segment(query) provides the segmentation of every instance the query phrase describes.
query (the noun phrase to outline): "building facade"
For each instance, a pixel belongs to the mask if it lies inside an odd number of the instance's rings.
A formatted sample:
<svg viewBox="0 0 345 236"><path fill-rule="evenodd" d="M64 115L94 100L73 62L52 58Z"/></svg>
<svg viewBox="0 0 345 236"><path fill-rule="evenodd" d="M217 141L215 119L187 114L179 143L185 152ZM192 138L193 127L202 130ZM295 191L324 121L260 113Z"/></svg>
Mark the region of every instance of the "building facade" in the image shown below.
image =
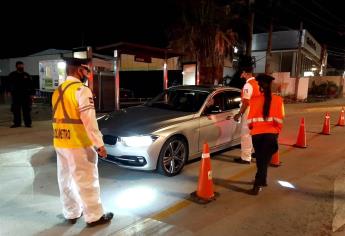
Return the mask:
<svg viewBox="0 0 345 236"><path fill-rule="evenodd" d="M327 63L327 50L306 30L301 31L295 30L291 31L278 31L272 33L272 45L270 67L270 72L290 72L290 76L293 77L313 76L324 75ZM266 58L268 43L268 33L261 33L259 34L254 34L252 44L252 56L255 57L256 63L255 73L261 73L265 72L265 68L267 61L267 56Z"/></svg>

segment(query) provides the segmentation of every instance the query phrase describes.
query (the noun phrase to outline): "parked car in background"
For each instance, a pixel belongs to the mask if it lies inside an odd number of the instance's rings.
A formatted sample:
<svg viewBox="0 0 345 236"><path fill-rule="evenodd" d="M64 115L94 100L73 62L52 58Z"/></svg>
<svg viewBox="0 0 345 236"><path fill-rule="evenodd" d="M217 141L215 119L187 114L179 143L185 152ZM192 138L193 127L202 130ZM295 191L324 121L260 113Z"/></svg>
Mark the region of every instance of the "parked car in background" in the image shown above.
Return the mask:
<svg viewBox="0 0 345 236"><path fill-rule="evenodd" d="M239 111L241 96L239 89L228 87L206 86L176 86L168 89L143 105L131 107L103 115L98 121L109 156L103 160L115 163L120 166L128 168L144 170L157 170L162 174L169 176L177 175L183 168L187 160L193 159L201 156L204 142L209 144L211 153L222 150L240 143L240 124L233 120L233 116Z"/></svg>

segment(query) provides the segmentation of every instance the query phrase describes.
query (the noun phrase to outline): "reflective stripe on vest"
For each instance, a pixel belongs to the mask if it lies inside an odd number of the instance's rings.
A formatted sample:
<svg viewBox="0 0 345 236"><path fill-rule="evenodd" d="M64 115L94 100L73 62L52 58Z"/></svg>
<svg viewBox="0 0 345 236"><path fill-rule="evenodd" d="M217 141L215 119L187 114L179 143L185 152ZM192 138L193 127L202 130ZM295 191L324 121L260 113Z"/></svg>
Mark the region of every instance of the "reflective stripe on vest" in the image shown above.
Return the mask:
<svg viewBox="0 0 345 236"><path fill-rule="evenodd" d="M52 100L53 110L53 116L54 144L55 147L66 148L74 148L87 147L92 145L92 143L89 139L79 113L75 96L75 92L82 86L81 82L70 82L66 81L54 92Z"/></svg>
<svg viewBox="0 0 345 236"><path fill-rule="evenodd" d="M269 117L266 119L265 119L262 117L257 117L249 119L247 121L248 124L255 122L272 122L272 121L282 124L283 122L283 120L279 118L275 117Z"/></svg>
<svg viewBox="0 0 345 236"><path fill-rule="evenodd" d="M279 133L283 126L284 110L283 102L281 97L272 94L272 98L270 106L269 116L264 120L263 113L263 107L265 99L263 95L254 98L250 100L250 108L247 120L248 125L251 130L252 135L263 133Z"/></svg>

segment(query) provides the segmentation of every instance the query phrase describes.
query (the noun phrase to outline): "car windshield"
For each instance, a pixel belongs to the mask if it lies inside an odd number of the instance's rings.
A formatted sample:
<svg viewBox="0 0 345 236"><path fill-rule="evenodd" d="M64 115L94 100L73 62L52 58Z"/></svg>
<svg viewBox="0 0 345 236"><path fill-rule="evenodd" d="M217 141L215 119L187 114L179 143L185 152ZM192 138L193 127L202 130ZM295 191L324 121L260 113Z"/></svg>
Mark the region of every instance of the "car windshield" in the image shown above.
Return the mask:
<svg viewBox="0 0 345 236"><path fill-rule="evenodd" d="M201 107L205 101L209 94L209 92L203 91L194 90L186 89L170 89L165 91L146 103L145 106L154 107L163 109L179 111L188 112L198 112Z"/></svg>

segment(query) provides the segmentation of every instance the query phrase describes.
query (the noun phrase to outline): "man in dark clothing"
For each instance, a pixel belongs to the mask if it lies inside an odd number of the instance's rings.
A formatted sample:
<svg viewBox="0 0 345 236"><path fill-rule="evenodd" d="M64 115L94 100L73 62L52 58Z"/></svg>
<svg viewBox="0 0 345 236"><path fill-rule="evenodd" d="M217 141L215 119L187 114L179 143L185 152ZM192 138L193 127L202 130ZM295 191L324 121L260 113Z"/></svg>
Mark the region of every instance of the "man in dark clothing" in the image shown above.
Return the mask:
<svg viewBox="0 0 345 236"><path fill-rule="evenodd" d="M13 128L20 127L22 122L21 117L21 110L23 114L24 123L26 127L30 128L32 124L31 115L32 100L33 98L34 92L32 80L29 74L24 71L24 63L20 61L16 61L16 71L10 73L9 76L10 91L12 100L11 110L14 116L13 121L14 124L10 127Z"/></svg>

